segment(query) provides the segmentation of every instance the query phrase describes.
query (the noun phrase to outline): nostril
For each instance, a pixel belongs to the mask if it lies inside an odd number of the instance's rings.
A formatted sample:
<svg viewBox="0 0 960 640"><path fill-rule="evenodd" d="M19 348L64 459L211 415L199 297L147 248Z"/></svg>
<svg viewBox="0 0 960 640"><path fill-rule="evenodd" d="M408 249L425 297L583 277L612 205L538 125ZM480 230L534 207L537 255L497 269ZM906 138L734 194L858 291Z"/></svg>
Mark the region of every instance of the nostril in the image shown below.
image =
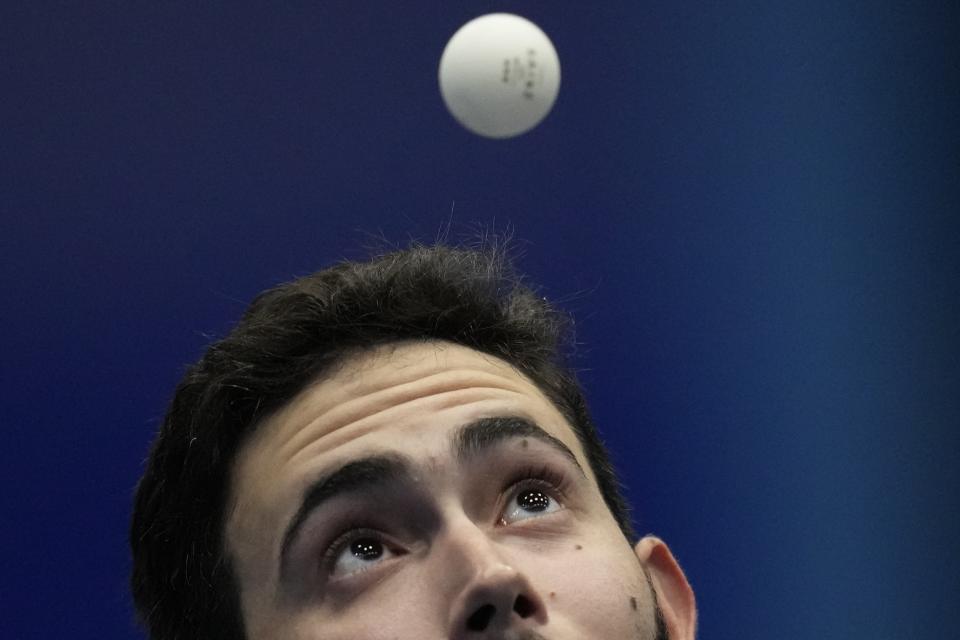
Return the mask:
<svg viewBox="0 0 960 640"><path fill-rule="evenodd" d="M536 606L531 600L522 595L518 595L515 601L513 608L514 612L522 618L526 618L532 616L536 611Z"/></svg>
<svg viewBox="0 0 960 640"><path fill-rule="evenodd" d="M490 623L496 612L495 606L487 604L477 609L467 620L467 628L471 631L484 631Z"/></svg>

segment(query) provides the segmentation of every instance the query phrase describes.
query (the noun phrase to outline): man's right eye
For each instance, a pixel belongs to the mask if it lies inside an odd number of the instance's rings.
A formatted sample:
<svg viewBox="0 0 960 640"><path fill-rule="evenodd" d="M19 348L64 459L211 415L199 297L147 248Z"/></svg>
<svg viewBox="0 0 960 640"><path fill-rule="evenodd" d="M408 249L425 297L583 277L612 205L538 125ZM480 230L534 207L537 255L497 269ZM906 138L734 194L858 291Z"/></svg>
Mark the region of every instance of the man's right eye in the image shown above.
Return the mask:
<svg viewBox="0 0 960 640"><path fill-rule="evenodd" d="M325 555L328 574L332 579L341 578L365 572L385 562L402 554L385 541L382 535L374 531L368 530L354 530L341 535L330 547Z"/></svg>

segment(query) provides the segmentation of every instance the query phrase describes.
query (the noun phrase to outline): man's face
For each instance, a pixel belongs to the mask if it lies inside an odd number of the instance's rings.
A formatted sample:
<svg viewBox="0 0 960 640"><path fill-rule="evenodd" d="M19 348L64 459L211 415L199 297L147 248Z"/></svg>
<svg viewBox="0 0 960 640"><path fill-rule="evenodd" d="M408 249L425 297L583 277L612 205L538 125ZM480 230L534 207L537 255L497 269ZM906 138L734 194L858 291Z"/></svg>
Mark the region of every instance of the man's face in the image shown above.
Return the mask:
<svg viewBox="0 0 960 640"><path fill-rule="evenodd" d="M226 549L235 571L249 640L526 639L570 640L655 639L655 600L641 563L604 503L582 449L568 423L533 383L502 361L460 346L436 342L399 344L361 353L263 422L235 460L226 530Z"/></svg>

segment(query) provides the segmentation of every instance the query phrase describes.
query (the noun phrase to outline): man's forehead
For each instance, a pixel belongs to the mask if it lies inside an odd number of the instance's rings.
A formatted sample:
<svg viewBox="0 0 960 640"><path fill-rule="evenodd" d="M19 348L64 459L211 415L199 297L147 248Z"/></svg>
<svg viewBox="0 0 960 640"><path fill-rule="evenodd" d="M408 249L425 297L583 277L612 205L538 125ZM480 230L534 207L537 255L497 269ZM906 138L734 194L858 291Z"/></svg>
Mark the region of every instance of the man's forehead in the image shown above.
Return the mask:
<svg viewBox="0 0 960 640"><path fill-rule="evenodd" d="M361 449L382 431L391 430L396 437L401 426L410 425L402 437L410 441L441 436L432 429L417 429L421 422L451 427L482 415L514 413L526 417L577 450L579 442L562 415L531 381L505 361L460 345L438 341L387 344L353 354L328 374L305 389L286 405L263 421L239 455L235 469L239 474L256 476L277 471L278 467L307 458L314 460ZM459 412L456 419L444 420L444 415Z"/></svg>
<svg viewBox="0 0 960 640"><path fill-rule="evenodd" d="M355 395L375 392L389 386L414 382L432 374L449 373L453 371L472 372L502 377L505 381L528 386L536 390L535 385L509 363L495 356L461 345L444 341L431 340L427 341L405 341L385 344L352 352L330 370L292 399L288 406L293 409L318 400L335 395ZM316 393L318 387L323 387L323 393Z"/></svg>
<svg viewBox="0 0 960 640"><path fill-rule="evenodd" d="M459 387L479 386L532 395L550 404L537 386L510 364L494 356L457 344L441 341L408 341L382 345L352 353L317 380L307 386L291 400L263 421L258 434L281 428L298 429L313 421L328 415L331 431L345 418L361 418L365 414L387 409L406 400L455 390ZM335 410L349 404L357 411L353 414Z"/></svg>

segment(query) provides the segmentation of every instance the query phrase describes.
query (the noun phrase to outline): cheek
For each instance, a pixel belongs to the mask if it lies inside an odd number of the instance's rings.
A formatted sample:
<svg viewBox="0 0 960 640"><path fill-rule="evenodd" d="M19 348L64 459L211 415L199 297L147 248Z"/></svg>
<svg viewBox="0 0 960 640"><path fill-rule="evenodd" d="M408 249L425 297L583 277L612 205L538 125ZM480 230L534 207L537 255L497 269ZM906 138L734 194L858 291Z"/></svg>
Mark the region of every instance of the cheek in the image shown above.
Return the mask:
<svg viewBox="0 0 960 640"><path fill-rule="evenodd" d="M551 556L547 562L538 563L536 581L537 587L546 604L551 619L582 632L582 637L600 637L621 638L634 637L639 624L650 616L652 604L648 588L638 560L623 542L624 551L617 546L595 542L584 541L570 545L569 549Z"/></svg>
<svg viewBox="0 0 960 640"><path fill-rule="evenodd" d="M396 575L369 594L363 600L339 612L322 607L303 612L292 626L292 632L290 636L274 635L264 637L270 640L375 640L419 640L445 637L445 632L437 605L438 595L424 591L422 576L414 571Z"/></svg>

